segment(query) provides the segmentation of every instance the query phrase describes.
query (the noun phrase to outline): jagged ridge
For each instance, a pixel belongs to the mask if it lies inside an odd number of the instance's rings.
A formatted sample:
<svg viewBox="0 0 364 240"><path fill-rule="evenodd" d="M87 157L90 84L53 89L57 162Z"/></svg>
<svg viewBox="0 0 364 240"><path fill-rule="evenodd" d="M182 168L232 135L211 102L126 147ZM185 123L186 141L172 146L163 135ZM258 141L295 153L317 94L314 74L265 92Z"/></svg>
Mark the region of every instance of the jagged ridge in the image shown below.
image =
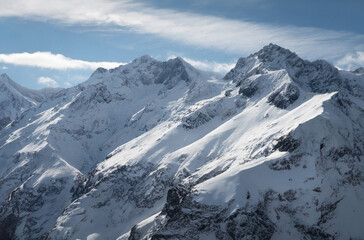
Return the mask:
<svg viewBox="0 0 364 240"><path fill-rule="evenodd" d="M33 106L18 119L0 131L0 154L4 167L0 168L0 222L1 236L14 239L21 236L30 239L86 239L239 239L244 236L265 239L305 238L309 239L361 237L363 233L359 225L362 221L363 177L363 133L363 75L338 70L323 60L308 62L286 49L270 44L258 52L238 61L235 67L221 80L197 70L179 58L163 62L144 56L127 65L109 70L98 68L88 81L72 88L59 91L48 100Z"/></svg>

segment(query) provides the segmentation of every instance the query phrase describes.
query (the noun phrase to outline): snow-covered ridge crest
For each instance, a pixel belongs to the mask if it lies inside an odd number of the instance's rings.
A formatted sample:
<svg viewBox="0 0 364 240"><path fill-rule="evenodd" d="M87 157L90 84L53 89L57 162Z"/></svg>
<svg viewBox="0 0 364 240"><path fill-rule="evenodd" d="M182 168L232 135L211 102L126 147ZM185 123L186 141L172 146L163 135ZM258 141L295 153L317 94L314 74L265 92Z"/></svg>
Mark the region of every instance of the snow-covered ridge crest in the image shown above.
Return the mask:
<svg viewBox="0 0 364 240"><path fill-rule="evenodd" d="M117 68L108 70L100 68L94 72L89 80L84 83L87 84L99 82L105 79L123 81L120 83L124 85L133 84L142 84L146 85L155 84L164 84L168 89L172 88L180 81L190 82L195 79L198 79L202 73L194 68L188 63L179 57L164 62L158 61L147 55L145 55L132 61L131 63L117 67Z"/></svg>
<svg viewBox="0 0 364 240"><path fill-rule="evenodd" d="M360 67L355 70L354 69L353 73L361 74L364 74L364 67Z"/></svg>
<svg viewBox="0 0 364 240"><path fill-rule="evenodd" d="M22 113L30 108L39 104L44 101L57 92L61 90L57 88L47 88L40 90L36 90L28 89L19 85L9 78L9 76L5 74L1 74L0 77L0 130L5 127L11 122L20 117Z"/></svg>
<svg viewBox="0 0 364 240"><path fill-rule="evenodd" d="M161 62L146 55L118 68L109 70L98 68L86 82L72 88L61 90L42 102L31 106L17 119L0 131L0 238L11 239L23 238L32 239L235 239L249 238L270 239L360 239L364 233L360 225L363 221L364 177L363 157L364 117L363 74L339 71L326 61L321 60L309 62L286 49L270 44L260 51L238 61L235 67L222 79L196 69L179 58Z"/></svg>
<svg viewBox="0 0 364 240"><path fill-rule="evenodd" d="M347 81L341 78L339 70L337 69L331 64L324 60L318 60L311 62L302 59L289 50L274 44L267 45L261 50L245 58L240 58L235 67L223 78L227 80L233 80L238 83L253 75L260 74L264 74L270 71L282 70L283 69L288 73L292 80L298 84L307 91L311 91L321 93L336 91L340 88L342 90L349 90Z"/></svg>

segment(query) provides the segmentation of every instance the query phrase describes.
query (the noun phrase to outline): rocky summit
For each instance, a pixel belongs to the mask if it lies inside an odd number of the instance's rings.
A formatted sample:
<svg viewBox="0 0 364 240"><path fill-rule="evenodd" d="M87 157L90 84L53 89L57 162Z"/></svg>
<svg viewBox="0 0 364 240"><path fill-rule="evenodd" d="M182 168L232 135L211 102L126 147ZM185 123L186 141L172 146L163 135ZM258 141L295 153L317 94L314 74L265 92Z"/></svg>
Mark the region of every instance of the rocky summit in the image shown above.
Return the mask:
<svg viewBox="0 0 364 240"><path fill-rule="evenodd" d="M362 239L364 235L364 77L362 68L352 72L340 70L324 60L308 61L287 49L271 44L258 52L239 59L235 67L223 77L196 69L181 58L160 62L147 55L114 69L97 69L88 80L74 87L63 89L30 90L18 85L5 74L0 79L0 239L117 239L121 240L158 239Z"/></svg>

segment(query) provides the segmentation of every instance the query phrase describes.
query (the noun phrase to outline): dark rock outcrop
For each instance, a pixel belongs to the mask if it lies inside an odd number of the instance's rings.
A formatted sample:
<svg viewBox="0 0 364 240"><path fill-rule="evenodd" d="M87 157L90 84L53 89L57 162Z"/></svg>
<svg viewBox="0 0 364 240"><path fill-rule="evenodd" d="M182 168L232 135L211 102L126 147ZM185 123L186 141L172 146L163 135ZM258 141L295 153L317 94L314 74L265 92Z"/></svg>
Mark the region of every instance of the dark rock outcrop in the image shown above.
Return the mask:
<svg viewBox="0 0 364 240"><path fill-rule="evenodd" d="M296 101L299 97L299 89L295 86L291 84L288 84L283 90L272 93L268 98L268 102L274 105L279 108L284 109L285 109L290 105Z"/></svg>
<svg viewBox="0 0 364 240"><path fill-rule="evenodd" d="M288 136L283 136L278 139L276 144L273 148L273 150L278 150L283 152L284 151L292 152L300 146L300 144L299 140L295 139L291 136L291 134L286 135Z"/></svg>
<svg viewBox="0 0 364 240"><path fill-rule="evenodd" d="M186 68L186 63L180 58L174 58L176 59L171 59L164 63L163 64L163 68L154 81L157 85L163 83L169 89L173 88L180 80L187 82L190 82L191 80Z"/></svg>
<svg viewBox="0 0 364 240"><path fill-rule="evenodd" d="M247 97L249 98L251 97L257 92L258 88L254 85L250 84L249 86L244 87L240 87L239 92L239 94L243 94L242 95Z"/></svg>
<svg viewBox="0 0 364 240"><path fill-rule="evenodd" d="M5 118L1 118L0 121L0 130L7 126L11 121L11 118L9 117L3 117Z"/></svg>

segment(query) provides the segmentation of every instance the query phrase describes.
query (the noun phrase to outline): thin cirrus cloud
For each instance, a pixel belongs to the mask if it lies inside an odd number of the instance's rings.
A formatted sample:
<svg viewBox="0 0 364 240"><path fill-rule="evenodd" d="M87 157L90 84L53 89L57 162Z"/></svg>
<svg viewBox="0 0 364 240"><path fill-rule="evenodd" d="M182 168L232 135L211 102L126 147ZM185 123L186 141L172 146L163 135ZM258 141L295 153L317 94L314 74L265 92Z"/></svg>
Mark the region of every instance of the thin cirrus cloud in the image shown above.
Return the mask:
<svg viewBox="0 0 364 240"><path fill-rule="evenodd" d="M99 67L108 68L106 69L114 68L125 63L111 62L91 62L80 60L73 59L65 56L61 54L54 54L50 52L39 52L29 53L26 52L22 53L0 54L0 62L10 64L21 66L37 67L42 68L59 70L76 69L89 69L93 70Z"/></svg>
<svg viewBox="0 0 364 240"><path fill-rule="evenodd" d="M37 82L38 84L48 87L59 87L59 86L58 82L53 79L49 77L40 77Z"/></svg>
<svg viewBox="0 0 364 240"><path fill-rule="evenodd" d="M134 1L126 0L113 1L109 0L54 0L51 5L45 0L1 0L3 6L0 10L0 17L15 17L43 21L52 21L63 24L70 25L105 26L116 26L126 30L143 34L151 34L185 44L204 48L217 49L243 55L257 50L270 42L278 44L290 49L307 58L323 58L336 61L349 53L363 50L364 35L307 27L281 26L229 19L192 13L181 12L168 9L156 9Z"/></svg>

